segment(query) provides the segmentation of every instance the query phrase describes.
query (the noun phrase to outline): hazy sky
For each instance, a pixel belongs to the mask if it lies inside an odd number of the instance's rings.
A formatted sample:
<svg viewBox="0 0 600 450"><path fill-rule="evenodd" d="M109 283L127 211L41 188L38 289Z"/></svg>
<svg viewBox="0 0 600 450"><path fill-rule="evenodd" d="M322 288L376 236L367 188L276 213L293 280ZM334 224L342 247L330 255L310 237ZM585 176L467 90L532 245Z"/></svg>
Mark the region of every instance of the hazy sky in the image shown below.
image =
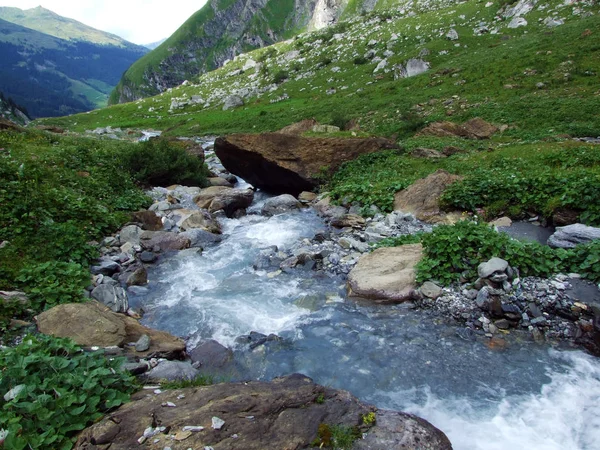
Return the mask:
<svg viewBox="0 0 600 450"><path fill-rule="evenodd" d="M168 37L195 12L203 6L207 0L0 0L0 6L13 6L22 9L29 9L40 5L60 15L74 19L92 27L118 35L129 41L142 45L152 43Z"/></svg>

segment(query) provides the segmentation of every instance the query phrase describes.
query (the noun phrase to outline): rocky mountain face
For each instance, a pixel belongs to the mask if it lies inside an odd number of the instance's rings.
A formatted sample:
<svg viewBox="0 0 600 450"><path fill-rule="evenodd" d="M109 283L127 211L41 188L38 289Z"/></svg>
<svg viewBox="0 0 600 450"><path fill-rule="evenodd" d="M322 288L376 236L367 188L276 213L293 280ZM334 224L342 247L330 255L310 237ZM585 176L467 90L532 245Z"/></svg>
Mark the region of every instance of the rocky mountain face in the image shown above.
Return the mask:
<svg viewBox="0 0 600 450"><path fill-rule="evenodd" d="M124 75L110 99L111 103L122 103L158 94L187 80L219 67L237 55L260 47L264 47L290 37L307 28L318 29L335 22L348 4L347 0L287 0L283 2L272 0L211 0L158 48L134 64Z"/></svg>
<svg viewBox="0 0 600 450"><path fill-rule="evenodd" d="M123 71L148 51L146 48L132 44L117 37L91 28L73 20L64 18L42 8L35 8L39 14L33 15L15 8L0 8L0 91L27 109L32 117L58 116L88 111L106 105L109 94L118 82Z"/></svg>

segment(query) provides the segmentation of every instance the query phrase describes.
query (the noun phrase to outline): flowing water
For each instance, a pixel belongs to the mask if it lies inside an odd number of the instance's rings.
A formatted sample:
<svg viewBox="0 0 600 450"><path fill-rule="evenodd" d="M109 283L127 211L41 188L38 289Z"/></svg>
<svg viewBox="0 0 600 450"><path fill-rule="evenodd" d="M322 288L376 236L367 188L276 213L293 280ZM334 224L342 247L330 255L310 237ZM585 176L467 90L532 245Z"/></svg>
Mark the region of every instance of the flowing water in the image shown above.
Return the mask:
<svg viewBox="0 0 600 450"><path fill-rule="evenodd" d="M184 337L191 337L191 344L206 339L214 339L235 349L236 369L231 372L231 379L265 379L296 372L307 374L320 384L348 390L356 396L381 408L409 411L427 419L447 434L456 449L600 449L600 364L597 359L578 351L554 349L528 341L512 340L507 348L495 349L458 326L432 314L405 306L370 306L346 300L343 280L309 271L276 274L253 270L252 265L260 250L273 246L285 249L325 228L322 220L309 210L266 218L257 214L264 197L259 195L249 215L240 219L222 219L225 241L201 253L184 251L163 259L149 274L150 285L131 294L131 304L145 309L144 324ZM235 339L252 331L278 334L282 339L250 350Z"/></svg>

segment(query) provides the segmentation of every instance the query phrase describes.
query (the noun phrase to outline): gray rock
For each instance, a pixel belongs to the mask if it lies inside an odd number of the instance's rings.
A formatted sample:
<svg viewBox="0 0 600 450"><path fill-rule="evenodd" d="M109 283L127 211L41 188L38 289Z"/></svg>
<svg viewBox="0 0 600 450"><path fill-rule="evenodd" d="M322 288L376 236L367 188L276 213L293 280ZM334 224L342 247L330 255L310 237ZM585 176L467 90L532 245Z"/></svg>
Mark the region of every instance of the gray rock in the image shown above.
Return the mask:
<svg viewBox="0 0 600 450"><path fill-rule="evenodd" d="M289 194L283 194L269 199L265 202L261 210L261 214L267 216L272 216L280 214L294 210L298 210L301 206L301 204L296 198Z"/></svg>
<svg viewBox="0 0 600 450"><path fill-rule="evenodd" d="M140 245L140 237L143 231L141 228L135 225L130 225L125 227L120 231L119 236L120 244L122 245L126 243L130 243L134 245Z"/></svg>
<svg viewBox="0 0 600 450"><path fill-rule="evenodd" d="M190 240L190 248L203 248L212 244L215 244L222 241L222 237L202 229L192 229L180 234L181 236L186 238Z"/></svg>
<svg viewBox="0 0 600 450"><path fill-rule="evenodd" d="M135 346L135 350L138 352L143 352L147 351L150 347L151 343L151 339L148 335L144 334L139 339L136 343Z"/></svg>
<svg viewBox="0 0 600 450"><path fill-rule="evenodd" d="M421 286L420 291L422 295L426 297L434 300L440 297L442 293L442 288L436 284L430 281L427 281Z"/></svg>
<svg viewBox="0 0 600 450"><path fill-rule="evenodd" d="M526 26L528 23L526 19L522 17L514 17L507 26L508 28L512 28L512 29L524 26Z"/></svg>
<svg viewBox="0 0 600 450"><path fill-rule="evenodd" d="M226 97L224 101L223 108L224 111L238 107L243 106L244 104L243 98L237 95L231 95L227 97Z"/></svg>
<svg viewBox="0 0 600 450"><path fill-rule="evenodd" d="M399 67L399 70L396 74L396 78L406 78L414 76L419 75L425 72L430 69L430 64L424 60L420 59L413 58L408 60L405 64Z"/></svg>
<svg viewBox="0 0 600 450"><path fill-rule="evenodd" d="M112 311L125 313L129 309L128 298L124 289L118 286L106 284L102 284L93 289L91 295L92 297L110 308Z"/></svg>
<svg viewBox="0 0 600 450"><path fill-rule="evenodd" d="M121 270L121 266L117 262L107 259L101 259L99 264L92 266L90 270L93 275L98 275L103 274L101 275L111 276Z"/></svg>
<svg viewBox="0 0 600 450"><path fill-rule="evenodd" d="M171 381L184 380L192 380L198 377L200 373L199 371L192 367L191 363L176 361L163 361L145 375L146 380L157 382L163 380Z"/></svg>
<svg viewBox="0 0 600 450"><path fill-rule="evenodd" d="M555 248L574 248L576 245L589 242L593 240L600 239L600 228L592 227L577 223L579 224L575 224L557 228L555 233L548 239L548 246Z"/></svg>
<svg viewBox="0 0 600 450"><path fill-rule="evenodd" d="M478 276L481 278L488 278L496 273L504 273L508 268L508 262L500 258L494 257L489 260L488 262L482 263L478 266Z"/></svg>
<svg viewBox="0 0 600 450"><path fill-rule="evenodd" d="M145 251L141 253L139 257L141 262L146 263L154 263L157 259L157 255L151 251Z"/></svg>
<svg viewBox="0 0 600 450"><path fill-rule="evenodd" d="M459 36L457 32L454 28L451 28L446 34L446 38L453 41L459 39Z"/></svg>
<svg viewBox="0 0 600 450"><path fill-rule="evenodd" d="M231 362L233 358L233 352L216 341L214 340L210 340L200 344L188 352L189 356L194 363L194 365L199 364L204 371L208 369L221 369Z"/></svg>

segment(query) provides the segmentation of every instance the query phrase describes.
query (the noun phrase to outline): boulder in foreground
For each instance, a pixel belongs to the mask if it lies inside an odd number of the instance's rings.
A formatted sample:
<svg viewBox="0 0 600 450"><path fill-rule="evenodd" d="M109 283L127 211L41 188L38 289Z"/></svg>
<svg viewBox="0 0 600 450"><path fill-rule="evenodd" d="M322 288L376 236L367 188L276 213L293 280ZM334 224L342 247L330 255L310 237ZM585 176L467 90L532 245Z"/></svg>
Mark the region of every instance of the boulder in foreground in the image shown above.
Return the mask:
<svg viewBox="0 0 600 450"><path fill-rule="evenodd" d="M138 341L144 334L150 338L150 345L147 351L139 352L129 348L138 357L162 357L172 359L178 359L184 357L185 345L183 341L167 333L142 326L138 321L131 317L113 312L108 308L96 301L59 305L38 315L36 319L39 331L44 334L71 339L79 345L86 347L108 347L115 346L122 347L126 344Z"/></svg>
<svg viewBox="0 0 600 450"><path fill-rule="evenodd" d="M381 138L355 138L351 139L335 138L311 138L279 133L266 133L262 134L237 134L218 138L215 142L215 151L225 168L230 172L244 179L257 188L276 194L287 193L296 196L303 191L311 191L319 185L319 178L336 171L343 162L350 161L362 155L396 147L392 141Z"/></svg>
<svg viewBox="0 0 600 450"><path fill-rule="evenodd" d="M140 442L157 449L200 449L209 447L219 450L307 449L319 447L318 427L341 425L354 428L360 433L367 432L366 439L357 441L354 448L397 450L404 449L451 450L451 444L442 432L424 420L408 414L388 411L376 411L373 407L363 404L347 392L316 385L310 378L295 374L269 382L227 383L203 387L166 391L157 395L144 392L136 394L134 401L123 406L98 423L82 432L76 444L75 449L103 449L120 450L140 448ZM365 425L363 417L372 412L376 414L377 423L373 426ZM146 430L151 437L142 439ZM174 407L162 407L169 404Z"/></svg>

